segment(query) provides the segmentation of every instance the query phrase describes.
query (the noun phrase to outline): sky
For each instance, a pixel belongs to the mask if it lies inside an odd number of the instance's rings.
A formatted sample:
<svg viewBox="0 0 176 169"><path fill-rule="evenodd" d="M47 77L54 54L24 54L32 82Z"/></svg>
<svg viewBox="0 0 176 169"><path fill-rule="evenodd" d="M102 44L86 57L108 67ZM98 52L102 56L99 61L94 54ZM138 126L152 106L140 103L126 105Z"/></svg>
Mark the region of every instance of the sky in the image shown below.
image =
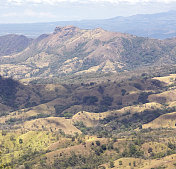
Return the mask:
<svg viewBox="0 0 176 169"><path fill-rule="evenodd" d="M76 20L99 19L103 19L110 18L118 16L129 16L137 14L146 14L164 12L171 10L176 10L176 0L0 0L0 23L29 23L42 22L65 21Z"/></svg>

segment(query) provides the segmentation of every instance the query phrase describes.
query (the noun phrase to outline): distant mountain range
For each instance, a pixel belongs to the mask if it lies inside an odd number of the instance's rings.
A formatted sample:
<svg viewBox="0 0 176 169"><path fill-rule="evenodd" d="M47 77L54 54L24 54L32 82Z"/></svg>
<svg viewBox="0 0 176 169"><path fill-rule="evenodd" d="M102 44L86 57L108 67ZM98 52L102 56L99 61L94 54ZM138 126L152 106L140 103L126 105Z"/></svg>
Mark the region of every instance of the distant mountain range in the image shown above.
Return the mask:
<svg viewBox="0 0 176 169"><path fill-rule="evenodd" d="M126 33L132 34L138 36L162 39L174 37L176 36L176 11L169 11L169 12L153 14L140 14L128 17L118 17L107 19L97 20L93 20L71 21L65 21L44 23L40 23L18 24L0 24L0 35L11 34L11 33L20 34L26 35L26 36L35 38L36 37L42 34L49 33L51 33L56 26L61 26L72 25L78 27L82 29L94 29L99 27L106 30L110 31Z"/></svg>
<svg viewBox="0 0 176 169"><path fill-rule="evenodd" d="M19 52L9 53L9 55L5 55L3 51L7 49L10 51L15 51L19 48L18 41L14 40L12 35L7 37L7 39L12 42L9 46L5 45L4 50L1 47L0 60L0 71L2 76L9 76L17 78L47 77L51 77L67 75L78 75L88 73L107 73L127 71L147 66L154 66L175 64L176 62L175 56L176 52L176 38L164 40L151 39L142 37L138 37L133 35L106 31L100 28L89 30L82 29L72 26L68 26L64 27L57 27L53 33L49 35L44 34L40 36L32 41L30 39L26 41L31 43L27 46L22 46L23 50L19 50ZM20 41L25 42L23 36L17 36Z"/></svg>

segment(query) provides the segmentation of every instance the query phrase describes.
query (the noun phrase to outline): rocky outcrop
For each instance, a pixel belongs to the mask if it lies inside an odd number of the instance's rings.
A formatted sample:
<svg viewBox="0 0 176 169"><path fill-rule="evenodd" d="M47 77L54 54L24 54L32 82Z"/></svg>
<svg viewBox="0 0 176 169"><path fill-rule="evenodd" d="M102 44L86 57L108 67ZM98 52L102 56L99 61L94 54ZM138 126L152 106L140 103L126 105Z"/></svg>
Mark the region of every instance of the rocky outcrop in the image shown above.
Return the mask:
<svg viewBox="0 0 176 169"><path fill-rule="evenodd" d="M74 26L69 25L71 26L60 27L62 26L57 26L54 31L54 34L56 34L60 32L74 32L80 29Z"/></svg>

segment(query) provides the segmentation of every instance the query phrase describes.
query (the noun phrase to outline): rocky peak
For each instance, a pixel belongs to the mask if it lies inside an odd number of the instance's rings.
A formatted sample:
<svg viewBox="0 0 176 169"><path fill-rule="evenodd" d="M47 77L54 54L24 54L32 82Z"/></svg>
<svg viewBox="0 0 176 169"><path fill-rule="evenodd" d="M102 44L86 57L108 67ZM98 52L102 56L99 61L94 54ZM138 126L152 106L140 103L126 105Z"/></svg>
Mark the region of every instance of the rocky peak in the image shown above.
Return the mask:
<svg viewBox="0 0 176 169"><path fill-rule="evenodd" d="M71 26L60 27L62 26L57 26L54 31L54 34L61 32L73 32L80 29L74 26L69 25Z"/></svg>

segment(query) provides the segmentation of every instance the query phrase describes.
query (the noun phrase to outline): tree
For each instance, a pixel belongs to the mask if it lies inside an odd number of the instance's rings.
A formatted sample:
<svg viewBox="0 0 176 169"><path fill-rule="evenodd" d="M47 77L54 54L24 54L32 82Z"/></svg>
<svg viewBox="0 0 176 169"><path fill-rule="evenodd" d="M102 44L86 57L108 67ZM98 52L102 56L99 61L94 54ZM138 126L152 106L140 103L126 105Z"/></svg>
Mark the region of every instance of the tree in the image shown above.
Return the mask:
<svg viewBox="0 0 176 169"><path fill-rule="evenodd" d="M121 93L123 97L126 93L126 90L124 89L123 90L122 88Z"/></svg>
<svg viewBox="0 0 176 169"><path fill-rule="evenodd" d="M129 153L132 157L133 156L136 154L137 150L135 145L134 144L130 144L129 147Z"/></svg>
<svg viewBox="0 0 176 169"><path fill-rule="evenodd" d="M110 161L110 168L116 167L114 165L114 162L112 161Z"/></svg>
<svg viewBox="0 0 176 169"><path fill-rule="evenodd" d="M2 130L2 136L6 136L7 132L4 130Z"/></svg>
<svg viewBox="0 0 176 169"><path fill-rule="evenodd" d="M104 96L100 103L101 105L106 106L111 106L114 99L112 97L108 96Z"/></svg>
<svg viewBox="0 0 176 169"><path fill-rule="evenodd" d="M83 98L83 104L90 105L94 105L97 101L98 103L98 98L95 96L86 96L84 97Z"/></svg>
<svg viewBox="0 0 176 169"><path fill-rule="evenodd" d="M102 150L106 150L107 149L105 144L101 145Z"/></svg>
<svg viewBox="0 0 176 169"><path fill-rule="evenodd" d="M98 91L101 95L102 94L104 93L104 88L101 86L99 86Z"/></svg>
<svg viewBox="0 0 176 169"><path fill-rule="evenodd" d="M136 167L136 161L133 161L133 166Z"/></svg>
<svg viewBox="0 0 176 169"><path fill-rule="evenodd" d="M152 151L154 150L150 147L149 146L148 153L154 152Z"/></svg>
<svg viewBox="0 0 176 169"><path fill-rule="evenodd" d="M100 141L96 141L96 145L99 146L100 146Z"/></svg>
<svg viewBox="0 0 176 169"><path fill-rule="evenodd" d="M123 164L122 161L119 161L119 165L122 165Z"/></svg>
<svg viewBox="0 0 176 169"><path fill-rule="evenodd" d="M140 94L138 98L138 102L140 102L144 104L150 102L148 101L148 97L150 94L151 93L143 92L141 93Z"/></svg>
<svg viewBox="0 0 176 169"><path fill-rule="evenodd" d="M141 84L137 83L134 83L133 86L139 90L142 90L142 88Z"/></svg>
<svg viewBox="0 0 176 169"><path fill-rule="evenodd" d="M21 143L22 145L23 141L20 137L19 142L20 145Z"/></svg>

